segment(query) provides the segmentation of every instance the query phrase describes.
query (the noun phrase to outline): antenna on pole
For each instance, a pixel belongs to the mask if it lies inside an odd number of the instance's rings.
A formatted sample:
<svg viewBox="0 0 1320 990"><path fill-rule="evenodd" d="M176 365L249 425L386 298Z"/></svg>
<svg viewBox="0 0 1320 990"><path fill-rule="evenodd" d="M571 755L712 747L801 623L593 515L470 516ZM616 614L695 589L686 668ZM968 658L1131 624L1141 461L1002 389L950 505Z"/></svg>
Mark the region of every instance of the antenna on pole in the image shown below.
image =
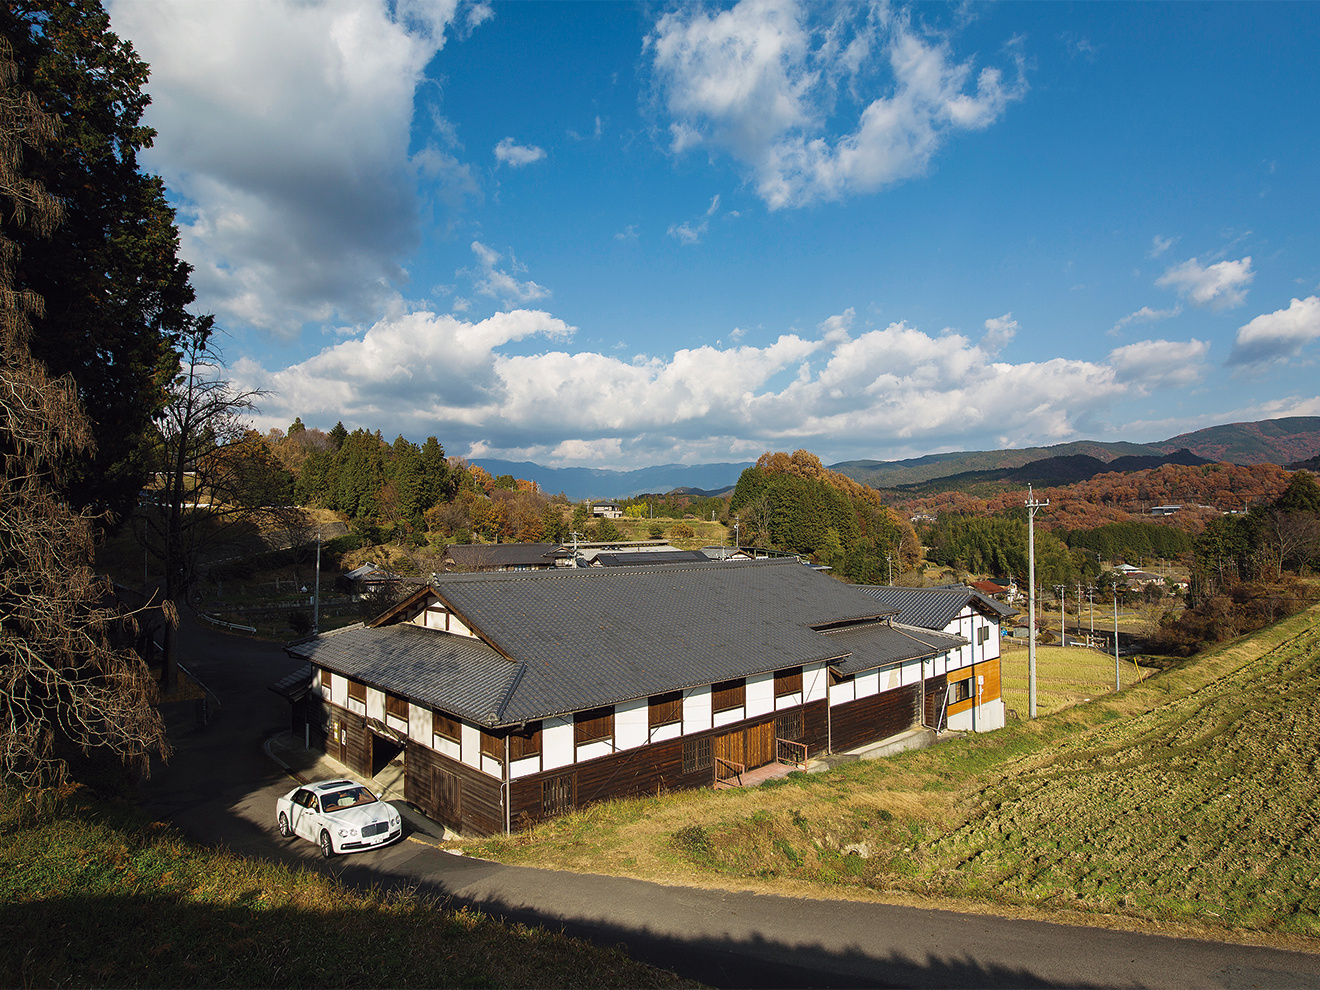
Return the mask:
<svg viewBox="0 0 1320 990"><path fill-rule="evenodd" d="M1028 549L1029 569L1029 717L1033 719L1037 716L1036 653L1036 601L1034 547L1034 519L1038 509L1049 505L1048 499L1043 503L1036 501L1030 484L1029 495L1026 504L1029 514L1029 545Z"/></svg>

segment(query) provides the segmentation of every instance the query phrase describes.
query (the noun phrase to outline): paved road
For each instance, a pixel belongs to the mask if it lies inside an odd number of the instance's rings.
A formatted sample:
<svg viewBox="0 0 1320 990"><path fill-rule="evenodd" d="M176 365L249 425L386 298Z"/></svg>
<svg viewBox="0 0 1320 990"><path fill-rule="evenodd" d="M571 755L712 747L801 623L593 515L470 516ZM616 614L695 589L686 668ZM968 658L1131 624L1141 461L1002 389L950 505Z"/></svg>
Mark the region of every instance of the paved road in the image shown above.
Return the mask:
<svg viewBox="0 0 1320 990"><path fill-rule="evenodd" d="M186 623L181 633L184 662L223 702L208 727L196 726L190 710L177 712L172 724L176 755L145 784L145 805L153 816L171 819L192 836L251 855L302 863L333 871L349 884L407 885L515 920L557 928L607 944L624 943L634 957L719 987L1313 987L1320 986L1320 956L1215 943L881 905L668 887L640 881L513 867L446 854L422 841L405 841L390 848L322 862L310 842L281 840L272 824L274 801L292 782L264 753L263 741L288 727L288 706L265 686L297 668L279 648Z"/></svg>

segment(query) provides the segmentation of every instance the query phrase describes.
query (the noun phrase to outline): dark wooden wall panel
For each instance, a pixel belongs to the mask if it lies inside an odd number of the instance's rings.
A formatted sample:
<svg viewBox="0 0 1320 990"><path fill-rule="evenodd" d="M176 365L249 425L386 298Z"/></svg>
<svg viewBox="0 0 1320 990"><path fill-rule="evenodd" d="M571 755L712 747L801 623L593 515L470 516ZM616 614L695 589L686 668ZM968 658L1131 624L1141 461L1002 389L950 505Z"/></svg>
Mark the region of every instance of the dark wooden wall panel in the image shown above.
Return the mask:
<svg viewBox="0 0 1320 990"><path fill-rule="evenodd" d="M405 782L405 799L421 808L428 816L466 835L488 835L503 831L504 823L503 809L500 802L500 781L462 763L414 742L409 742L407 748ZM439 767L457 778L462 792L460 820L452 820L438 807L431 789L432 767Z"/></svg>
<svg viewBox="0 0 1320 990"><path fill-rule="evenodd" d="M911 728L918 720L920 712L921 692L918 683L836 706L831 709L833 749L836 753L883 739Z"/></svg>
<svg viewBox="0 0 1320 990"><path fill-rule="evenodd" d="M936 727L936 720L940 717L947 692L947 675L939 675L926 679L926 698L924 712L924 725Z"/></svg>

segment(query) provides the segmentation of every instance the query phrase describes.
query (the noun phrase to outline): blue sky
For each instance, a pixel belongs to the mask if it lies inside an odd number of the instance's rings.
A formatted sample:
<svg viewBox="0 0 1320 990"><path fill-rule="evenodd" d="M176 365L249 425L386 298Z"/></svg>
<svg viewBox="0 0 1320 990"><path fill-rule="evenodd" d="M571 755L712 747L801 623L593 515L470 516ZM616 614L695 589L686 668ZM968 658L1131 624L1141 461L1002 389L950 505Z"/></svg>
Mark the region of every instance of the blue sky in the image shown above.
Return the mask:
<svg viewBox="0 0 1320 990"><path fill-rule="evenodd" d="M1214 423L1320 413L1320 104L1314 55L1320 4L726 4L714 6L611 3L164 3L124 0L110 4L113 25L153 67L149 121L160 133L142 164L166 178L202 311L216 313L234 382L265 390L257 425L363 426L419 441L435 434L451 454L612 468L752 459L767 450L811 449L827 462L1093 439L1157 440Z"/></svg>

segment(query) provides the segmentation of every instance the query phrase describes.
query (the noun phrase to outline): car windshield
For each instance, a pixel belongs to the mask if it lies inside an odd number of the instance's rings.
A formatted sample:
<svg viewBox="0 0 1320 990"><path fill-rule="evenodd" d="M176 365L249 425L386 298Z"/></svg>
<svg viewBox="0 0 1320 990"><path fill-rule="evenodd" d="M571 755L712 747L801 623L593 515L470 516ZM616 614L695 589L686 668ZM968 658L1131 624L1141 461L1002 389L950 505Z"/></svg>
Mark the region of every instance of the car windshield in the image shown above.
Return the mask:
<svg viewBox="0 0 1320 990"><path fill-rule="evenodd" d="M332 812L359 805L372 803L376 801L376 797L369 789L359 786L355 786L321 796L322 806L325 812Z"/></svg>

